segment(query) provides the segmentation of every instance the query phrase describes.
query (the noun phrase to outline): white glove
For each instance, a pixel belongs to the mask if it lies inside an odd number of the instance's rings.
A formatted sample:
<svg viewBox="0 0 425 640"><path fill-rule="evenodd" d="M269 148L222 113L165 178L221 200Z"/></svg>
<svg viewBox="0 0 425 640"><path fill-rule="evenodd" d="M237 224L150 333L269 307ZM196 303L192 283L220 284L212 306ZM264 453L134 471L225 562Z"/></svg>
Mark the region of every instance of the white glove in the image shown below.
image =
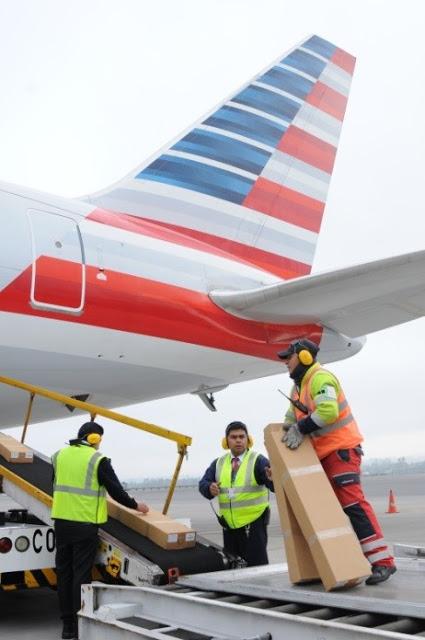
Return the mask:
<svg viewBox="0 0 425 640"><path fill-rule="evenodd" d="M288 448L294 450L298 448L301 444L303 440L304 436L300 431L296 423L288 426L284 426L285 432L282 438L282 442L284 442Z"/></svg>

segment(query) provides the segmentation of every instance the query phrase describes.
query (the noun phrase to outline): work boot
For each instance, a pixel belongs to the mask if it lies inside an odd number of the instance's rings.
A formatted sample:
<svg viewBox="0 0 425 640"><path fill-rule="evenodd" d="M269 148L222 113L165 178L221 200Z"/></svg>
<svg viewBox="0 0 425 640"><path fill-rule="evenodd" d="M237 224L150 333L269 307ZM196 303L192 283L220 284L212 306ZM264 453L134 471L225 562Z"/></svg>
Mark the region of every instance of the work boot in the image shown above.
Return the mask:
<svg viewBox="0 0 425 640"><path fill-rule="evenodd" d="M76 616L71 617L73 618L63 620L62 640L78 640L78 620Z"/></svg>
<svg viewBox="0 0 425 640"><path fill-rule="evenodd" d="M372 565L372 574L366 581L366 585L375 585L385 581L392 575L396 572L397 568L394 566Z"/></svg>
<svg viewBox="0 0 425 640"><path fill-rule="evenodd" d="M63 624L62 636L61 636L63 640L73 640L77 637L75 625L73 621L64 621Z"/></svg>

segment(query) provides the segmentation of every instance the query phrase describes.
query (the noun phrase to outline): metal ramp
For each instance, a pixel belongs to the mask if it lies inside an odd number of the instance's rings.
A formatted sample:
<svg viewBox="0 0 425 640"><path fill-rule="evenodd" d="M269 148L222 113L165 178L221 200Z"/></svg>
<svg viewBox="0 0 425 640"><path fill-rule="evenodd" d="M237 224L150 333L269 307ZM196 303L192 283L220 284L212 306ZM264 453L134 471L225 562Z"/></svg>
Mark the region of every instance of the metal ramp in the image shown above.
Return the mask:
<svg viewBox="0 0 425 640"><path fill-rule="evenodd" d="M182 577L177 583L183 587L227 593L263 599L287 600L296 603L308 605L313 603L322 607L333 607L338 600L338 606L348 610L352 610L363 613L378 613L384 615L395 615L424 619L425 627L425 563L419 561L397 558L398 571L390 580L372 588L362 584L350 589L325 592L320 582L304 585L291 585L286 569L286 565L282 564L203 574Z"/></svg>
<svg viewBox="0 0 425 640"><path fill-rule="evenodd" d="M350 590L327 593L317 584L293 587L289 582L285 564L187 576L179 579L175 585L159 588L132 588L106 587L96 583L83 587L83 606L80 616L81 635L86 640L100 640L101 636L113 640L135 640L139 638L166 640L246 640L269 637L273 640L367 640L386 638L401 639L425 637L425 566L419 551L406 552L406 559L398 559L399 571L387 583L374 587L360 586ZM409 559L416 554L416 560Z"/></svg>

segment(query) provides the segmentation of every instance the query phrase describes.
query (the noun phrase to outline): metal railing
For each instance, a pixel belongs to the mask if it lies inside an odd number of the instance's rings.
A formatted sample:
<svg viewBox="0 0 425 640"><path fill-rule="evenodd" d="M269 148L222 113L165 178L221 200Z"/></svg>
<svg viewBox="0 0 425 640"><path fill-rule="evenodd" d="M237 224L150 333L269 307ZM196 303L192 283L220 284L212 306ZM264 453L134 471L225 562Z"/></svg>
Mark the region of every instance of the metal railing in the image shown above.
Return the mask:
<svg viewBox="0 0 425 640"><path fill-rule="evenodd" d="M0 376L0 383L23 390L30 394L25 416L24 424L20 443L24 443L31 416L34 400L37 395L51 400L60 404L71 406L82 410L90 414L92 421L98 415L105 417L109 419L169 440L176 442L178 455L177 461L162 512L163 514L167 513L177 482L184 456L187 454L187 449L192 442L192 438L188 436L166 429L157 425L145 422L105 408L91 403L82 401L63 394L7 377Z"/></svg>

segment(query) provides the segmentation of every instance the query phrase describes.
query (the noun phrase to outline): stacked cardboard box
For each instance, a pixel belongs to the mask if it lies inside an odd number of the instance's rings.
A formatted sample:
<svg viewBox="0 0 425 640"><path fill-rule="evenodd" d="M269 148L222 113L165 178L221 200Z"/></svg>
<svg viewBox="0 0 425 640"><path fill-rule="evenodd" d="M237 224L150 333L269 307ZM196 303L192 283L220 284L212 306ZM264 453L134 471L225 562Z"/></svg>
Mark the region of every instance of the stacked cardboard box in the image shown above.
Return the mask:
<svg viewBox="0 0 425 640"><path fill-rule="evenodd" d="M370 566L363 554L357 538L322 468L309 438L305 438L301 446L295 451L290 450L281 441L283 430L282 424L272 424L265 428L265 444L269 454L278 505L283 531L289 531L291 535L284 535L290 578L295 582L301 582L315 577L319 575L327 591L341 587L354 586L370 574Z"/></svg>
<svg viewBox="0 0 425 640"><path fill-rule="evenodd" d="M284 542L287 560L289 577L292 583L297 584L305 582L310 582L320 577L308 544L303 534L281 484L275 480L274 483L275 494L278 506L279 515ZM276 449L270 447L268 452L273 473L274 474L279 467L280 462Z"/></svg>
<svg viewBox="0 0 425 640"><path fill-rule="evenodd" d="M131 509L129 509L108 498L108 512L110 516L118 520L130 528L145 536L164 549L183 549L195 546L196 542L196 532L184 525L157 511L150 509L146 515Z"/></svg>
<svg viewBox="0 0 425 640"><path fill-rule="evenodd" d="M0 454L6 461L16 463L29 463L33 462L33 451L26 446L22 444L14 438L4 433L0 433Z"/></svg>

